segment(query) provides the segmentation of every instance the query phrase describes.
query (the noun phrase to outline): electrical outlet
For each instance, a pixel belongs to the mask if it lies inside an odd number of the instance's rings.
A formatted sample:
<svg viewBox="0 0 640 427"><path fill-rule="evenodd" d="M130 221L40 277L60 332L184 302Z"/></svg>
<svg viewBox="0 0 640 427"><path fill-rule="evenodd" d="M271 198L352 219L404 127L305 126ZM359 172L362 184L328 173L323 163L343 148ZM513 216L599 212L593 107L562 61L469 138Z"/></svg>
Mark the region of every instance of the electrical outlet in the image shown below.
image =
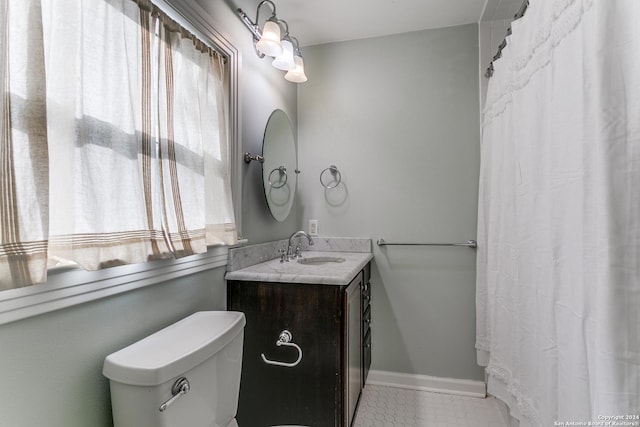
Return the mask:
<svg viewBox="0 0 640 427"><path fill-rule="evenodd" d="M309 235L312 236L318 236L318 220L309 220Z"/></svg>

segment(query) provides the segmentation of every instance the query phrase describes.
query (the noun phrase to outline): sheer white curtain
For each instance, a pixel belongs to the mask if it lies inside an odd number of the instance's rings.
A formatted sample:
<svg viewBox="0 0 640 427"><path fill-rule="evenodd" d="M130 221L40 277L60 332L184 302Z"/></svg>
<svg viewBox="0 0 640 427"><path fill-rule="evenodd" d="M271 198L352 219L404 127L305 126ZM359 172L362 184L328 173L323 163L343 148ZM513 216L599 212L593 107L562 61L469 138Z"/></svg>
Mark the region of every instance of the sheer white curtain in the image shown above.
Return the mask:
<svg viewBox="0 0 640 427"><path fill-rule="evenodd" d="M113 264L142 262L168 253L162 235L159 194L154 194L153 163L158 160L150 138L152 129L143 129L143 106L151 104L150 92L143 93L143 85L152 85L150 76L143 76L142 63L151 63L152 38L144 34L140 22L140 11L137 4L128 0L111 1L91 0L79 3L73 0L43 0L44 20L50 168L50 255L76 262L90 271Z"/></svg>
<svg viewBox="0 0 640 427"><path fill-rule="evenodd" d="M477 296L477 344L480 362L487 365L489 392L506 401L523 426L553 426L555 421L602 421L604 417L640 414L640 3L636 0L558 0L532 2L524 18L512 24L513 33L490 81L483 120L482 155L479 208Z"/></svg>
<svg viewBox="0 0 640 427"><path fill-rule="evenodd" d="M40 0L3 0L0 4L0 81L3 95L0 105L0 289L17 287L43 281L46 276L48 223L48 173L46 111L43 47Z"/></svg>
<svg viewBox="0 0 640 427"><path fill-rule="evenodd" d="M236 234L231 199L222 58L146 0L34 0L24 1L8 0L3 7L2 64L4 87L2 157L3 192L0 231L0 290L46 281L46 258L72 261L89 270L173 256L183 256L206 251L208 244L235 244Z"/></svg>
<svg viewBox="0 0 640 427"><path fill-rule="evenodd" d="M209 91L210 97L215 95L215 102L211 98L208 104L212 109L206 120L215 131L210 136L210 143L206 144L204 152L205 170L205 181L208 188L205 195L206 212L206 241L208 245L221 244L236 244L238 234L235 223L231 185L231 164L229 160L231 156L228 129L229 117L227 111L227 103L228 97L225 86L225 67L221 58L213 56L210 59L214 77L212 81L216 88L213 94Z"/></svg>
<svg viewBox="0 0 640 427"><path fill-rule="evenodd" d="M236 238L230 188L229 151L227 142L225 104L223 81L224 66L220 58L211 54L209 50L180 31L173 22L166 20L159 28L159 58L162 65L159 69L159 141L161 181L165 198L167 229L173 252L186 254L205 251L208 244L234 243Z"/></svg>

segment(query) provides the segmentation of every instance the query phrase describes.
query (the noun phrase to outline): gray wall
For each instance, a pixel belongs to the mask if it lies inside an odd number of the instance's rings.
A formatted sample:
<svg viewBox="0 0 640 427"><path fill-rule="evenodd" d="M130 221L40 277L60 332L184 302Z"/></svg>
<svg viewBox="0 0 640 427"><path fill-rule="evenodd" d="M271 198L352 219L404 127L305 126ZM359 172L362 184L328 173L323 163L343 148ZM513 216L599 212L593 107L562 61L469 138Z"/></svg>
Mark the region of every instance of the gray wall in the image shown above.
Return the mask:
<svg viewBox="0 0 640 427"><path fill-rule="evenodd" d="M198 310L225 310L226 290L223 278L224 268L218 268L124 294L0 326L0 375L3 385L0 389L0 425L16 427L107 427L112 425L108 380L102 376L102 366L105 356Z"/></svg>
<svg viewBox="0 0 640 427"><path fill-rule="evenodd" d="M0 326L0 376L3 385L0 389L0 426L31 427L96 427L112 425L107 380L101 376L102 363L105 356L198 310L225 309L226 299L224 269L219 268L180 279L79 306ZM259 60L253 50L250 34L235 13L236 5L219 1L197 0L211 17L210 23L241 51L241 141L243 152L261 153L262 135L269 115L276 108L284 110L295 125L297 121L296 86L284 80L281 72L274 69L267 60ZM242 187L244 236L254 243L280 239L295 230L299 222L297 205L284 223L278 223L272 219L266 207L262 191L260 166L255 163L243 166L243 183ZM239 5L253 15L257 2Z"/></svg>
<svg viewBox="0 0 640 427"><path fill-rule="evenodd" d="M467 25L391 36L307 47L303 51L309 82L298 88L299 141L301 224L306 229L308 219L318 219L320 235L384 238L390 241L463 242L476 236L477 188L479 168L478 25ZM484 376L475 361L475 252L469 248L425 247L378 247L374 244L373 295L373 369L405 373L480 380ZM324 190L318 181L319 173L333 163L339 167L344 185L332 190Z"/></svg>

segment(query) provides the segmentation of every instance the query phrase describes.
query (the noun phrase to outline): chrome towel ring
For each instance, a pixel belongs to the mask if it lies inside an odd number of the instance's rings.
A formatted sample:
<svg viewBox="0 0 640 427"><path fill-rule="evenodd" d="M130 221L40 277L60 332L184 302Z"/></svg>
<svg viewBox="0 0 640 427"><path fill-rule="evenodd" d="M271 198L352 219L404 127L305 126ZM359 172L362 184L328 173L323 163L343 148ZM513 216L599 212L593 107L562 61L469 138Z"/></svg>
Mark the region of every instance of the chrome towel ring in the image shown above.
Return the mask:
<svg viewBox="0 0 640 427"><path fill-rule="evenodd" d="M273 169L270 173L268 177L268 182L271 188L281 188L285 186L287 182L288 178L286 167L282 166ZM280 178L282 181L282 175L284 175L284 183L283 181L281 185L274 185L272 182L272 176L274 172L276 172L277 170L280 174Z"/></svg>
<svg viewBox="0 0 640 427"><path fill-rule="evenodd" d="M340 184L341 180L341 174L338 169L334 164L329 167L324 169L320 174L320 182L323 187L327 189L331 189L336 187ZM331 186L331 182L327 183L323 180L323 176L328 171L333 177L333 181L335 184Z"/></svg>
<svg viewBox="0 0 640 427"><path fill-rule="evenodd" d="M287 330L283 330L280 334L278 339L276 342L276 346L287 346L295 348L298 352L298 358L293 362L283 362L270 360L265 357L264 353L261 353L262 360L267 364L285 367L294 367L298 365L302 359L302 350L299 345L292 342L292 336L291 332Z"/></svg>

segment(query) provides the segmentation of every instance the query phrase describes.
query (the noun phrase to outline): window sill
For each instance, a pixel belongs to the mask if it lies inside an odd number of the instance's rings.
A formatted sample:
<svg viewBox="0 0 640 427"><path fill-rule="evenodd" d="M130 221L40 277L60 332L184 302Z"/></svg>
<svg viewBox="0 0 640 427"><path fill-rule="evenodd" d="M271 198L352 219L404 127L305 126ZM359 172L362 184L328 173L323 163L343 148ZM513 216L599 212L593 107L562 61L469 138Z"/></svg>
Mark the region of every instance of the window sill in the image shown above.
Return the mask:
<svg viewBox="0 0 640 427"><path fill-rule="evenodd" d="M225 246L210 247L206 253L178 259L154 261L148 263L122 266L96 271L88 271L72 268L53 269L46 284L4 291L0 292L0 325L112 296L210 269L226 266L229 248Z"/></svg>

